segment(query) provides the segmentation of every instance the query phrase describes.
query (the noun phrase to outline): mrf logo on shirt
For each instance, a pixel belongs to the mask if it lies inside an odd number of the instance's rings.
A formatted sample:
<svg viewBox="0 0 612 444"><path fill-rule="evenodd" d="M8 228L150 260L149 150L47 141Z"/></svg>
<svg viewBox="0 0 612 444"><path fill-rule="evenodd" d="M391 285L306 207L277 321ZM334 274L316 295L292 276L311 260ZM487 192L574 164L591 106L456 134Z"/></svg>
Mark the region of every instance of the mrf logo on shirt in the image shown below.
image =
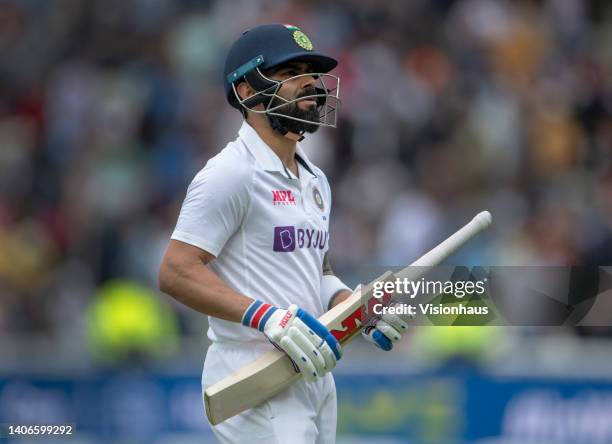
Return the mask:
<svg viewBox="0 0 612 444"><path fill-rule="evenodd" d="M278 252L292 252L297 248L324 249L328 242L329 234L327 231L314 229L296 228L293 226L274 227L274 232L273 251Z"/></svg>
<svg viewBox="0 0 612 444"><path fill-rule="evenodd" d="M291 190L272 190L273 200L273 205L296 205L295 199L292 194Z"/></svg>

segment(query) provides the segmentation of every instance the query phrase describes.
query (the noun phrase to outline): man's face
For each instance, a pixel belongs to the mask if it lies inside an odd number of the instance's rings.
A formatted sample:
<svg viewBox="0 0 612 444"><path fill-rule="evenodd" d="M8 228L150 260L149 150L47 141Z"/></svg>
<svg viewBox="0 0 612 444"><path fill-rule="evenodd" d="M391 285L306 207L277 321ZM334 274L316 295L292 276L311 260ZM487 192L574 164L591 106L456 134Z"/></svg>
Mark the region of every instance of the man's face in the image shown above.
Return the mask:
<svg viewBox="0 0 612 444"><path fill-rule="evenodd" d="M293 100L300 97L311 96L317 94L315 87L315 78L312 76L303 76L288 80L292 77L313 72L310 64L302 62L290 62L265 73L266 76L274 80L285 81L277 93L281 97L288 100ZM284 105L284 101L275 97L272 101L270 107L272 108L281 105L275 112L279 114L301 119L312 122L320 122L318 106L315 99L306 99ZM314 133L320 126L314 123L311 124L277 116L285 128L289 131L298 134L304 132Z"/></svg>

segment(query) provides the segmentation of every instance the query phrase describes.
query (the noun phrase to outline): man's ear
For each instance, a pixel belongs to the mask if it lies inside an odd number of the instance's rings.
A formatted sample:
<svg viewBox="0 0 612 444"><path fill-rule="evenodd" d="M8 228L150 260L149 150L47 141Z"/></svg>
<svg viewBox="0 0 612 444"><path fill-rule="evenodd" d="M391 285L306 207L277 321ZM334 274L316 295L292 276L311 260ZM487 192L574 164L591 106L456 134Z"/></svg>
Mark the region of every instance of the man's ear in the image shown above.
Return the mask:
<svg viewBox="0 0 612 444"><path fill-rule="evenodd" d="M236 85L236 90L241 100L244 100L256 94L256 92L247 82L243 81Z"/></svg>

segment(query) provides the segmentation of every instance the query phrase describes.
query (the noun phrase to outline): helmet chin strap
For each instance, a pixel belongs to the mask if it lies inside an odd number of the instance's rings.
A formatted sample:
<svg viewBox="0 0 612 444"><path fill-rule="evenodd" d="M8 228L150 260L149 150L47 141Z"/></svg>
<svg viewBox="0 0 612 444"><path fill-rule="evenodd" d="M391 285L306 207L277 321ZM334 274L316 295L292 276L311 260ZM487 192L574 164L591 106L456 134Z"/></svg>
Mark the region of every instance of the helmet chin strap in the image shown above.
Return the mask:
<svg viewBox="0 0 612 444"><path fill-rule="evenodd" d="M282 125L278 116L277 116L266 114L266 115L271 126L273 130L284 136L289 132L286 127ZM304 138L304 132L298 133L299 137L298 141L302 141Z"/></svg>

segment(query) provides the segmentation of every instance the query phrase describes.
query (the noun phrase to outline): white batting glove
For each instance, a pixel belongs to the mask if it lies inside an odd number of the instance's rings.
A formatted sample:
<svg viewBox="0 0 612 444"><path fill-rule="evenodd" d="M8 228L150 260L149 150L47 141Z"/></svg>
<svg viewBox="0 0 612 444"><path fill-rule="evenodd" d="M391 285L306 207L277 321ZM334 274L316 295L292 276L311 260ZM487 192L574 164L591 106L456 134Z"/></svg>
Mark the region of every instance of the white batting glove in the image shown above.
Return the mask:
<svg viewBox="0 0 612 444"><path fill-rule="evenodd" d="M305 378L311 381L323 376L334 368L341 357L341 348L339 343L326 327L310 314L293 303L287 310L279 309L271 305L255 300L245 312L242 319L243 325L259 329L279 348L283 350L291 358Z"/></svg>
<svg viewBox="0 0 612 444"><path fill-rule="evenodd" d="M400 340L403 332L407 331L408 324L396 314L384 313L383 315L374 317L362 331L362 335L365 340L372 343L383 350L388 351L392 349L394 344ZM354 291L354 292L361 291L361 284Z"/></svg>

